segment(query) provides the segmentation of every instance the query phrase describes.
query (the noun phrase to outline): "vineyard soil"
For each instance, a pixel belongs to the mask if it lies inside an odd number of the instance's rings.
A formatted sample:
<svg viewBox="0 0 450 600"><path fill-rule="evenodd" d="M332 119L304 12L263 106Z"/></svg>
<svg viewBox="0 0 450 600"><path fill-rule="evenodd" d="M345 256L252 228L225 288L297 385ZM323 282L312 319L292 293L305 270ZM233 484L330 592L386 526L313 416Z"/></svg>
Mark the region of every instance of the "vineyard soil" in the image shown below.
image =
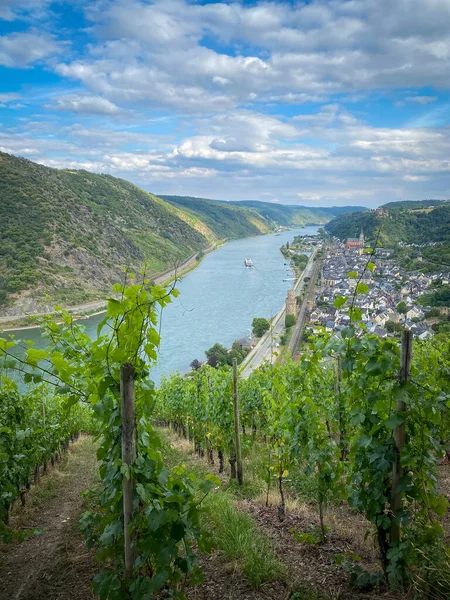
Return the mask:
<svg viewBox="0 0 450 600"><path fill-rule="evenodd" d="M95 484L97 477L97 465L95 449L91 437L83 436L70 446L69 451L54 468L50 468L47 474L42 476L39 484L33 488L28 495L26 508L16 507L11 517L11 525L15 528L37 528L41 535L33 535L24 542L0 547L0 600L86 600L92 597L90 587L95 571L93 556L86 548L77 527L77 521L86 508L81 493Z"/></svg>
<svg viewBox="0 0 450 600"><path fill-rule="evenodd" d="M349 574L337 562L339 556L358 556L357 564L372 572L379 568L379 560L374 540L365 536L370 525L363 516L349 510L345 504L329 506L326 513L326 522L330 529L326 543L322 545L296 540L294 532L298 534L314 532L319 523L317 506L288 491L286 520L279 522L277 506L280 497L274 490L269 496L269 507L265 506L264 484L250 473L255 472L254 456L250 455L244 461L245 482L242 490L235 486L228 487L229 477L227 470L221 475L223 487L215 493L225 493L226 488L234 494L234 506L240 512L250 515L255 522L259 531L268 539L283 567L284 573L274 581L267 581L255 589L243 575L238 561L230 561L216 548L211 555L200 555L199 561L204 573L204 583L188 591L189 600L210 600L214 598L226 598L230 600L332 600L374 600L381 597L385 600L407 600L408 594L384 591L349 589ZM217 460L214 465L208 465L205 459L193 452L192 444L167 429L159 431L177 453L177 462L183 462L198 475L209 473L219 474Z"/></svg>

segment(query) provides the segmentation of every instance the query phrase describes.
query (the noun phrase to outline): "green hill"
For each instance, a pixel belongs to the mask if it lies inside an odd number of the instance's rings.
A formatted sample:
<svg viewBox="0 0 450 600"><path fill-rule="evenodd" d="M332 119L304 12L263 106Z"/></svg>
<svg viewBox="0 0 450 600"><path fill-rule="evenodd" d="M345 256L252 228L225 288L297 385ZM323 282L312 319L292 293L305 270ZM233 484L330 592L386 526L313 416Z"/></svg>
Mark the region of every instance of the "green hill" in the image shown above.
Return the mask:
<svg viewBox="0 0 450 600"><path fill-rule="evenodd" d="M450 201L434 201L427 200L414 202L410 201L403 203L398 202L385 204L382 211L367 210L362 212L342 214L328 223L325 228L329 233L344 241L351 237L358 236L362 228L367 241L371 246L377 237L379 245L388 248L396 248L397 256L405 268L414 268L418 266L415 260L419 253L424 257L420 267L425 271L433 271L450 266ZM422 247L403 248L402 244L416 244Z"/></svg>
<svg viewBox="0 0 450 600"><path fill-rule="evenodd" d="M56 170L0 152L0 316L44 310L56 302L69 305L96 299L109 289L112 282L119 280L125 266L135 271L147 263L150 276L163 272L177 263L206 248L219 239L251 235L268 231L270 226L266 220L247 208L228 207L224 211L221 206L214 219L174 206L126 181L107 175L100 175L82 171Z"/></svg>
<svg viewBox="0 0 450 600"><path fill-rule="evenodd" d="M224 202L186 197L157 197L122 179L83 171L53 169L0 152L0 317L45 311L55 304L76 305L101 298L122 275L124 267L136 271L146 265L149 276L154 277L218 241L266 233L278 225L324 224L345 208L320 209L279 205L257 202Z"/></svg>
<svg viewBox="0 0 450 600"><path fill-rule="evenodd" d="M287 205L256 201L240 201L226 202L186 196L180 196L160 195L160 197L174 205L193 211L197 214L202 215L202 219L206 221L205 215L213 219L222 211L229 211L232 207L241 208L245 207L268 221L283 226L290 227L308 225L321 225L325 224L338 215L344 212L365 210L365 207L353 207L349 206L339 207L328 207L322 208Z"/></svg>
<svg viewBox="0 0 450 600"><path fill-rule="evenodd" d="M271 219L261 215L257 210L243 206L237 206L236 204L200 198L160 195L159 197L179 209L206 224L217 238L221 238L234 239L268 232L275 224Z"/></svg>

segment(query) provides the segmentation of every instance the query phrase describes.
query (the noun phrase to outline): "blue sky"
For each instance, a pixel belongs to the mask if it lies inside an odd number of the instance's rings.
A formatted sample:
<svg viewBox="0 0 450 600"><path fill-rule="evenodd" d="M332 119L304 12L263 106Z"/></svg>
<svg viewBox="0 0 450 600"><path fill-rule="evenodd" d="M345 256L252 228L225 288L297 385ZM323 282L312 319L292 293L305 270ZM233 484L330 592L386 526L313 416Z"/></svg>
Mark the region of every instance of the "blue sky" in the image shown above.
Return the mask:
<svg viewBox="0 0 450 600"><path fill-rule="evenodd" d="M348 204L374 206L393 200L450 197L450 0L311 0L307 2L228 2L169 0L0 0L0 149L53 167L87 169L123 177L154 193L193 195L222 199L250 199L315 206Z"/></svg>

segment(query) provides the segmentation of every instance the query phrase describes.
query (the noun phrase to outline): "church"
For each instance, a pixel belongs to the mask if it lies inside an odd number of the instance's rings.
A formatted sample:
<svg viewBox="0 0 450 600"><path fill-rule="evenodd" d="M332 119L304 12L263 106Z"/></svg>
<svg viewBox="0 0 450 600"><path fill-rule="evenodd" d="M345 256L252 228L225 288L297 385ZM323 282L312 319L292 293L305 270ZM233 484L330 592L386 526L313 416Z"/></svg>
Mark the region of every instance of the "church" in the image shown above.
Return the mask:
<svg viewBox="0 0 450 600"><path fill-rule="evenodd" d="M346 241L345 247L346 251L355 251L361 254L364 248L365 243L362 229L359 238L348 238L347 243Z"/></svg>

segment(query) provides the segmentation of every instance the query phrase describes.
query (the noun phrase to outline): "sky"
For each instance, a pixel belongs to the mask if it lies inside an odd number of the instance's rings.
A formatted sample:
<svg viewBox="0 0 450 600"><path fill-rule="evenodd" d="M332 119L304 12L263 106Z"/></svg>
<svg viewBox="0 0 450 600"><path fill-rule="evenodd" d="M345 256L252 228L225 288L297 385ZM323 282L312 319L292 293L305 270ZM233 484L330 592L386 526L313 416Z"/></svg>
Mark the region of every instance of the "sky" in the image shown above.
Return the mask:
<svg viewBox="0 0 450 600"><path fill-rule="evenodd" d="M83 169L122 177L153 193L197 196L226 200L255 200L312 206L359 205L374 207L389 201L450 197L450 0L306 0L302 1L88 0L0 0L0 150L56 168Z"/></svg>

